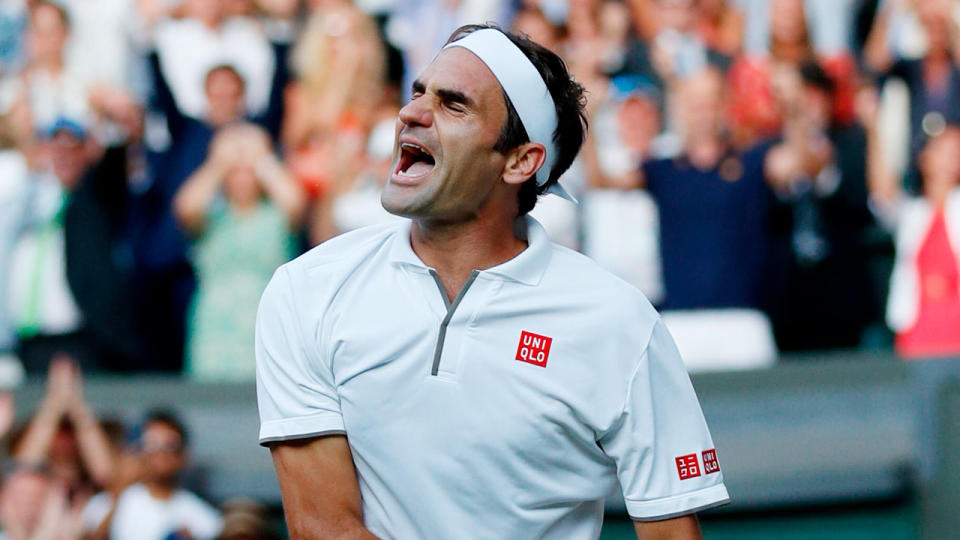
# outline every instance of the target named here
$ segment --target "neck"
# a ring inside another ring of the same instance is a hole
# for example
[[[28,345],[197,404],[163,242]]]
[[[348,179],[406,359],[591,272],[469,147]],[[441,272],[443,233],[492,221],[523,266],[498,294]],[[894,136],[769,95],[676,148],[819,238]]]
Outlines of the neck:
[[[927,182],[924,191],[925,197],[930,204],[936,208],[940,208],[944,206],[953,188],[953,183],[941,181],[939,182]]]
[[[37,60],[33,65],[33,69],[36,71],[41,71],[53,76],[57,76],[63,71],[63,63],[62,58],[48,58],[50,59]]]
[[[145,486],[152,497],[156,499],[166,500],[172,497],[176,490],[176,485],[158,482],[145,482]]]
[[[687,142],[686,149],[686,153],[687,157],[694,166],[699,169],[709,169],[715,166],[720,159],[724,150],[724,146],[718,137],[710,135],[690,137]]]
[[[517,237],[514,230],[514,220],[509,214],[497,219],[474,219],[466,222],[450,223],[440,223],[433,221],[415,220],[411,229],[411,244],[414,251],[424,263],[435,269],[449,299],[454,299],[475,269],[486,269],[502,263],[514,257],[525,249],[527,243]]]

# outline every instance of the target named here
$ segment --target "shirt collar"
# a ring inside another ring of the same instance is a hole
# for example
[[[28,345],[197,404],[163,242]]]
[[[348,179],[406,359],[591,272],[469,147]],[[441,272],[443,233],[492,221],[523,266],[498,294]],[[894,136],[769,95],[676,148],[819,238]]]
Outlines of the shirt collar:
[[[542,225],[530,216],[524,216],[528,246],[516,256],[500,264],[481,271],[481,275],[485,275],[515,281],[529,285],[537,285],[545,272],[552,254],[551,243]],[[410,241],[411,220],[404,220],[403,225],[396,230],[390,249],[390,259],[391,263],[427,271],[431,270],[413,251]]]

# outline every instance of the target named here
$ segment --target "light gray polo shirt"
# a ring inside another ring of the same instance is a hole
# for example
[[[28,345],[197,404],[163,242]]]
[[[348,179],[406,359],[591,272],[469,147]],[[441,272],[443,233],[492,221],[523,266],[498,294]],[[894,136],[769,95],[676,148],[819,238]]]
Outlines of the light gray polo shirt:
[[[575,252],[552,244],[539,224],[527,217],[528,247],[513,259],[487,270],[475,271],[455,301],[448,302],[434,273],[411,250],[409,221],[363,229],[334,238],[279,269],[265,291],[258,315],[256,341],[261,444],[345,432],[357,470],[366,527],[381,538],[534,538],[587,539],[599,536],[604,498],[620,482],[631,517],[644,520],[664,519],[722,504],[728,500],[710,434],[679,354],[659,316],[639,291]]]

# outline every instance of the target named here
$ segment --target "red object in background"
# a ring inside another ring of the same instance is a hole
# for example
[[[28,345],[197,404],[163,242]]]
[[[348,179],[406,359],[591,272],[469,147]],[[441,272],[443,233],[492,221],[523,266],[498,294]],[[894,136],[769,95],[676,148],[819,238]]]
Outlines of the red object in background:
[[[781,117],[779,107],[770,80],[772,69],[770,58],[752,58],[744,56],[737,59],[731,66],[728,72],[729,97],[728,102],[728,122],[736,144],[740,147],[749,146],[757,142],[781,135]],[[849,54],[839,54],[832,56],[819,58],[818,63],[834,84],[833,107],[832,114],[834,122],[845,125],[854,121],[854,103],[857,90],[856,81],[857,72],[854,60]]]
[[[699,465],[698,457],[696,453],[677,457],[675,459],[680,480],[697,477],[701,476],[701,471]]]
[[[857,73],[855,61],[848,53],[820,58],[820,65],[834,83],[834,95],[833,118],[836,123],[845,125],[853,122],[855,117],[855,101],[857,90]]]
[[[957,254],[953,252],[947,230],[945,217],[942,209],[936,212],[915,261],[919,280],[920,292],[918,315],[916,322],[910,329],[897,335],[895,344],[897,353],[904,357],[915,358],[952,355],[960,353],[960,277],[957,261]]]

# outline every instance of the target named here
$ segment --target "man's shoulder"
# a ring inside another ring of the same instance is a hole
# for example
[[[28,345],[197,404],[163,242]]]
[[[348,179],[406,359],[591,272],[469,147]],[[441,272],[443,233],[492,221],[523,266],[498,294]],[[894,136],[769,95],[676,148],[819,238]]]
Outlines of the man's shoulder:
[[[288,272],[294,276],[312,272],[320,268],[335,271],[340,268],[347,272],[353,266],[365,260],[385,246],[390,239],[405,230],[405,225],[403,221],[365,227],[344,233],[329,239],[282,266]]]
[[[573,290],[581,290],[610,316],[619,318],[636,317],[652,322],[659,316],[654,307],[640,289],[604,268],[592,259],[581,253],[556,244],[552,244],[553,250],[547,285],[551,287],[567,287]]]

